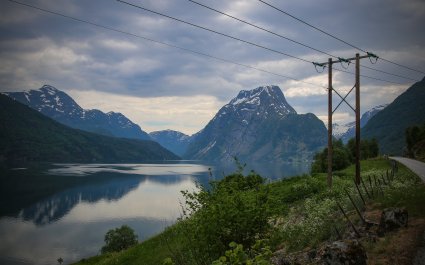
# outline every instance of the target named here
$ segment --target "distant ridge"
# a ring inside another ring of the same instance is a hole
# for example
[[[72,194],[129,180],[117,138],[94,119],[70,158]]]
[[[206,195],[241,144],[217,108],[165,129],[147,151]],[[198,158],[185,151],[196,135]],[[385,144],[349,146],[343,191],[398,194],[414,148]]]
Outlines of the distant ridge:
[[[3,93],[20,102],[61,123],[70,127],[100,134],[110,136],[125,138],[147,140],[151,139],[148,134],[141,129],[140,126],[131,121],[121,113],[111,112],[105,113],[96,109],[90,110],[86,110],[82,108],[67,94],[50,85],[45,85],[39,89],[22,92],[9,92]]]
[[[187,151],[187,148],[191,140],[191,137],[183,133],[177,131],[171,130],[167,129],[169,130],[156,131],[149,133],[150,137],[169,150],[178,155],[181,156]]]
[[[173,160],[180,158],[153,141],[118,138],[105,136],[70,128],[57,122],[22,104],[0,93],[0,162],[11,163],[18,162],[18,163],[34,161],[45,162],[93,162],[116,163],[142,162],[148,160]]]
[[[344,124],[345,125],[340,125],[334,124],[333,130],[333,134],[337,139],[341,139],[344,143],[347,143],[350,139],[355,137],[355,121]],[[380,105],[376,106],[369,110],[364,113],[363,114],[360,119],[360,127],[363,128],[371,118],[388,106],[390,104],[382,104],[384,105]]]

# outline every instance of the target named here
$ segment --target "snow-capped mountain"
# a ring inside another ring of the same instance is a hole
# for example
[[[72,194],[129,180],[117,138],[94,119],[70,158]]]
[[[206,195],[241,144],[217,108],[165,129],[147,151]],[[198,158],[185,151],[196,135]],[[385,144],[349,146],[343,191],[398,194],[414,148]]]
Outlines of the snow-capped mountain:
[[[335,138],[340,139],[345,143],[355,136],[355,123],[354,121],[341,125],[337,124],[333,124],[333,135]],[[363,114],[360,119],[360,127],[363,128],[371,118],[386,107],[389,105],[387,104],[383,104],[374,107]]]
[[[191,139],[191,137],[183,133],[177,131],[171,130],[164,130],[160,131],[156,131],[149,133],[150,137],[164,147],[176,154],[180,156],[184,154],[186,151]]]
[[[350,123],[342,124],[342,125],[335,123],[332,126],[332,133],[335,138],[339,139],[346,133],[355,126],[355,122],[348,122]]]
[[[142,130],[139,126],[131,121],[120,113],[111,112],[105,113],[96,109],[90,110],[86,110],[80,107],[70,96],[54,87],[45,84],[43,87],[37,90],[33,90],[22,92],[6,92],[5,94],[14,99],[65,125],[75,128],[105,135],[126,138],[147,140],[151,140],[148,134]]]
[[[232,161],[234,156],[243,159],[253,161],[261,160],[266,161],[281,161],[310,159],[317,150],[325,145],[326,137],[326,129],[323,123],[313,114],[299,115],[287,102],[282,92],[278,86],[262,86],[252,90],[243,90],[227,104],[223,106],[203,130],[192,136],[191,142],[184,157],[192,159],[199,159],[224,162]]]

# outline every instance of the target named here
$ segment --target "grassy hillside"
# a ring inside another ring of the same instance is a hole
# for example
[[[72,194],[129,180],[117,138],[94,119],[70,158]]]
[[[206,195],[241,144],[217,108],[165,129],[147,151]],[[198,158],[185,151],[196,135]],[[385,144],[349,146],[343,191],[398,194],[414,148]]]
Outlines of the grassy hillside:
[[[15,101],[8,97],[0,94],[0,162],[4,162],[8,163],[17,162],[39,161],[46,162],[140,162],[146,160],[163,160],[178,159],[178,157],[155,142],[151,141],[134,140],[104,136],[69,128],[52,120],[24,105]]]
[[[246,220],[246,226],[240,226],[239,220],[250,208],[254,213],[262,212],[267,214],[270,224],[267,230],[257,234],[257,239],[265,239],[272,251],[284,251],[289,254],[319,248],[325,241],[338,239],[334,229],[338,228],[341,234],[345,234],[351,231],[346,221],[336,206],[337,202],[343,207],[354,224],[359,227],[361,223],[352,205],[345,194],[345,189],[349,192],[359,207],[362,203],[353,185],[354,165],[341,171],[335,172],[333,190],[327,188],[325,174],[297,177],[258,186],[252,190],[243,185],[239,187],[241,191],[234,201],[227,197],[226,204],[206,204],[202,206],[210,213],[208,227],[215,227],[227,236],[235,229],[243,230],[250,225],[250,220]],[[389,185],[375,186],[372,182],[373,190],[368,183],[368,179],[385,175],[390,166],[389,160],[380,159],[374,160],[362,161],[362,175],[369,187],[368,191],[373,194],[373,198],[368,198],[363,189],[363,195],[367,202],[365,214],[378,212],[385,207],[406,207],[409,212],[409,227],[387,235],[372,242],[366,238],[362,243],[366,249],[370,264],[411,264],[413,256],[419,237],[412,237],[405,242],[398,242],[397,238],[409,235],[422,233],[425,227],[425,186],[420,184],[420,179],[400,164],[399,170]],[[199,215],[203,215],[203,210],[198,210],[194,218],[178,223],[161,234],[125,251],[101,255],[80,261],[77,265],[100,264],[110,265],[117,264],[133,264],[156,265],[161,264],[166,257],[173,257],[174,261],[183,260],[175,264],[211,264],[211,260],[218,259],[217,253],[206,251],[214,257],[202,257],[194,261],[192,255],[196,253],[196,246],[191,245],[192,233],[203,233],[199,226],[193,227],[194,231],[189,230],[191,221],[198,225]],[[267,198],[265,204],[260,204],[262,208],[257,211],[251,208],[253,201],[249,203],[247,208],[245,203],[254,198],[259,199],[259,192],[266,190]],[[400,263],[382,262],[385,258],[390,257],[394,254],[405,261]],[[216,220],[215,214],[221,214],[227,211],[233,223],[222,222],[229,216],[221,216]],[[206,237],[204,241],[198,243],[213,246]],[[200,197],[203,200],[210,195],[205,194]],[[217,206],[219,212],[214,211]],[[211,237],[211,230],[207,237]],[[229,178],[224,181],[228,184]],[[248,211],[248,216],[253,213]]]
[[[380,147],[380,152],[383,154],[388,154],[401,155],[406,145],[405,140],[405,131],[409,126],[425,124],[425,79],[416,83],[408,89],[383,110],[370,119],[364,128],[362,128],[362,138],[370,139],[375,138],[377,139]]]

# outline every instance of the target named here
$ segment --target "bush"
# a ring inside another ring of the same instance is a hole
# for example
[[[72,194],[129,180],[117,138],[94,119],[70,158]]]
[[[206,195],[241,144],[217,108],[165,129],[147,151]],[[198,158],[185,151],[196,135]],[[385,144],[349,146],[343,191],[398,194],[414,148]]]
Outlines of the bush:
[[[251,251],[247,253],[243,248],[243,246],[232,241],[229,245],[231,249],[226,251],[225,255],[221,257],[217,260],[212,263],[212,265],[271,265],[270,259],[272,255],[272,252],[269,247],[264,245],[264,241],[261,240],[256,242]]]
[[[106,234],[104,240],[106,245],[102,247],[101,251],[102,253],[113,252],[118,252],[126,249],[138,243],[137,238],[133,229],[126,225],[124,225],[119,228],[109,230]]]
[[[225,177],[223,180],[211,183],[211,187],[209,190],[202,188],[197,192],[183,192],[185,200],[185,204],[183,208],[183,215],[177,237],[183,238],[182,247],[178,250],[180,254],[173,257],[174,263],[179,264],[209,264],[224,254],[231,242],[237,242],[247,249],[254,245],[257,239],[263,237],[266,232],[269,225],[268,221],[270,213],[267,206],[268,196],[268,191],[264,184],[264,179],[252,171],[248,176],[244,176],[239,172]]]

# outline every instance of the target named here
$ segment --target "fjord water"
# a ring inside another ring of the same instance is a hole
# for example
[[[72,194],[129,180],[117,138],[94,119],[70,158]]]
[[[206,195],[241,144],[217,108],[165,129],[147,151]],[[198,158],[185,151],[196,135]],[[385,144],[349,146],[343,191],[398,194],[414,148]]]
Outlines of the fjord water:
[[[0,171],[1,188],[0,213],[0,264],[57,264],[57,259],[61,257],[65,265],[97,254],[102,246],[105,233],[110,229],[126,224],[135,230],[140,241],[144,240],[158,233],[176,221],[180,214],[181,190],[197,190],[197,183],[206,186],[210,180],[218,179],[234,171],[236,167],[221,168],[189,161],[169,163],[143,164],[57,164],[35,169],[29,168],[18,168]],[[264,176],[273,179],[302,174],[308,172],[308,166],[301,164],[296,165],[290,164],[274,166],[268,165],[261,169],[259,165],[251,164],[246,169],[254,169]]]

